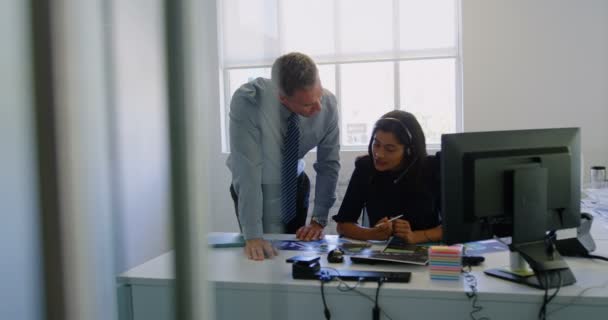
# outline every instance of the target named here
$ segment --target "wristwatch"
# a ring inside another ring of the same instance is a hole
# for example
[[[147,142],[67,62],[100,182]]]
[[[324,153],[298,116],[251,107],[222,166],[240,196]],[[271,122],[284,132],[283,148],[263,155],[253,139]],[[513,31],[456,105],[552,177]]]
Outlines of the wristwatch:
[[[324,222],[325,221],[320,221],[320,220],[313,216],[311,219],[311,222],[314,222],[322,226],[322,227],[326,227],[327,223],[326,221]]]

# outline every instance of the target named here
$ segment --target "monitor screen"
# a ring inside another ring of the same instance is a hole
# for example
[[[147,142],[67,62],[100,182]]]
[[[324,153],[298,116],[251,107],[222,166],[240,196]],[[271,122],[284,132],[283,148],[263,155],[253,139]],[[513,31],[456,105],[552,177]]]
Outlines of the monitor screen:
[[[543,242],[547,231],[576,227],[580,222],[580,130],[576,128],[561,128],[446,134],[442,136],[441,170],[442,213],[444,242],[451,244],[510,236],[514,245],[522,245],[522,253],[526,254],[525,244]],[[543,257],[527,257],[533,269],[550,268]],[[511,250],[518,249],[512,246]]]

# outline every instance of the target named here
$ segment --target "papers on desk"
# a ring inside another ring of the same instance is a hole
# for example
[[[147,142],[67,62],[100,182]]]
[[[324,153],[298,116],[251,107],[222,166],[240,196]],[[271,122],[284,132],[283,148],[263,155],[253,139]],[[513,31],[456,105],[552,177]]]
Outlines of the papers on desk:
[[[341,239],[334,235],[326,235],[324,239],[316,241],[283,240],[270,240],[272,244],[276,249],[281,250],[305,251],[318,252],[327,252],[339,246],[345,245],[349,245],[350,241],[343,239]],[[241,233],[233,233],[213,232],[208,235],[208,243],[211,248],[222,248],[245,247],[245,241]],[[360,246],[352,243],[353,247]]]
[[[383,250],[383,252],[388,253],[404,253],[423,252],[427,252],[429,246],[421,244],[417,245],[418,244],[410,244],[406,242],[403,239],[396,236],[392,236],[389,240],[386,246]]]
[[[500,241],[492,239],[488,239],[490,240],[486,240],[464,243],[464,250],[465,254],[470,255],[483,255],[487,253],[504,251],[508,251],[509,249],[507,245]],[[503,240],[507,242],[507,239]]]
[[[344,243],[340,244],[341,249],[347,253],[354,253],[361,252],[362,250],[371,248],[372,245],[369,243]]]
[[[272,240],[272,244],[276,249],[281,250],[303,251],[307,251],[321,253],[325,253],[336,248],[341,244],[349,242],[347,240],[336,238],[338,237],[333,238],[327,235],[325,239],[314,241],[285,240]]]
[[[351,256],[351,261],[355,262],[368,263],[373,260],[380,261],[385,261],[423,265],[428,263],[429,259],[428,248],[436,244],[409,244],[399,237],[392,237],[381,252],[377,251],[365,250],[361,253]],[[463,250],[468,255],[482,255],[493,252],[508,251],[508,245],[500,241],[493,239],[485,240],[466,243],[461,249],[458,245],[459,250]]]
[[[428,262],[428,246],[408,244],[402,239],[398,237],[391,237],[384,249],[380,251],[364,250],[360,253],[351,256],[351,261],[357,263],[390,262],[411,264],[422,265],[426,265]]]

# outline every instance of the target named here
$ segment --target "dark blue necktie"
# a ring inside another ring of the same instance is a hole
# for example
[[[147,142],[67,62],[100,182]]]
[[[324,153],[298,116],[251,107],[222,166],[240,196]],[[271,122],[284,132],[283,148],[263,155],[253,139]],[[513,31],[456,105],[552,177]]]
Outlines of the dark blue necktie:
[[[297,181],[297,169],[299,145],[299,139],[300,135],[299,128],[299,117],[296,113],[292,113],[288,118],[287,129],[284,141],[283,152],[283,159],[281,171],[281,220],[286,226],[296,215]]]

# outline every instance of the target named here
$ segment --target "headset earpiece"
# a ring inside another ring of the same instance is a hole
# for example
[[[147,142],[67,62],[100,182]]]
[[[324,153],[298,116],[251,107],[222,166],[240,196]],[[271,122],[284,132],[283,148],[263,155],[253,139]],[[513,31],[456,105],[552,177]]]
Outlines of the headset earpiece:
[[[403,128],[405,133],[407,137],[407,140],[404,145],[404,153],[406,158],[410,159],[407,168],[392,182],[395,184],[399,183],[405,176],[410,169],[417,161],[419,157],[415,154],[415,150],[413,147],[413,137],[410,131],[403,121],[396,118],[390,117],[385,117],[380,119],[375,123],[377,128],[379,122],[386,120],[397,123]],[[370,143],[369,152],[370,156],[374,156],[371,153],[371,141]],[[374,131],[377,129],[375,128]]]
[[[382,118],[378,121],[387,120],[394,122],[401,124],[400,125],[404,130],[407,137],[407,140],[405,144],[405,150],[404,150],[407,156],[412,156],[413,154],[412,145],[413,147],[413,137],[410,131],[404,122],[396,118],[390,117],[384,117],[386,118]]]

